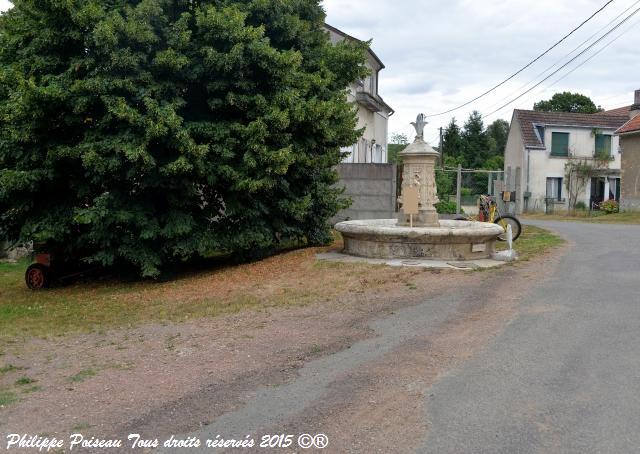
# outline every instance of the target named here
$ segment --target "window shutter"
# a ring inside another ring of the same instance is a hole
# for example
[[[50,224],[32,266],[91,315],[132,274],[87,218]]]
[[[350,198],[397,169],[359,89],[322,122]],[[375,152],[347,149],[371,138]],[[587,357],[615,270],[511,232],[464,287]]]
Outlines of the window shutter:
[[[569,133],[558,133],[554,132],[552,135],[552,147],[551,154],[554,156],[569,156]]]
[[[596,134],[596,155],[611,156],[612,142],[612,137],[609,135]]]

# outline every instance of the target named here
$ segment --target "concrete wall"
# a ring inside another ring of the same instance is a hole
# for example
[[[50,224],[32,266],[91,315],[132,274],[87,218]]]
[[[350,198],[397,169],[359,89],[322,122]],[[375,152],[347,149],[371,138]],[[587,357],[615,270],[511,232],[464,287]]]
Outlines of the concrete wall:
[[[340,176],[339,186],[346,188],[345,195],[351,198],[353,202],[350,208],[339,213],[334,220],[337,222],[347,220],[380,219],[390,219],[395,217],[396,199],[396,187],[397,169],[395,165],[387,164],[340,164],[337,169]]]
[[[623,150],[622,157],[621,206],[624,211],[640,211],[640,133],[621,137],[621,145]]]

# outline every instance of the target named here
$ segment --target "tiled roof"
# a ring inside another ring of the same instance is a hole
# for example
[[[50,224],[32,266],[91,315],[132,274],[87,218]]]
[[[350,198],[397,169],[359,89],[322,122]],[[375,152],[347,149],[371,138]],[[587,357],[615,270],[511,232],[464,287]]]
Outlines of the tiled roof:
[[[569,113],[561,112],[544,112],[524,110],[514,110],[514,116],[519,119],[524,146],[527,148],[544,148],[544,145],[538,136],[535,127],[536,125],[547,126],[558,126],[581,127],[604,129],[618,129],[628,121],[628,114],[617,115],[604,113],[590,114]]]
[[[626,107],[622,107],[605,111],[604,114],[611,115],[626,115],[628,116],[631,106],[624,106]]]
[[[625,124],[619,129],[615,132],[618,134],[640,133],[640,115],[638,115],[632,119]]]

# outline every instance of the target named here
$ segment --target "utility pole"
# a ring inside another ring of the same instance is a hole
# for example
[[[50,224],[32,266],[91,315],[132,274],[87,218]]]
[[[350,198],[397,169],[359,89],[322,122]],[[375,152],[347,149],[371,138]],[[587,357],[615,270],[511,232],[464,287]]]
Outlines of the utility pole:
[[[443,170],[445,169],[445,164],[444,153],[443,144],[444,140],[443,135],[443,127],[439,127],[440,137],[440,143],[439,147],[440,155],[440,163]]]

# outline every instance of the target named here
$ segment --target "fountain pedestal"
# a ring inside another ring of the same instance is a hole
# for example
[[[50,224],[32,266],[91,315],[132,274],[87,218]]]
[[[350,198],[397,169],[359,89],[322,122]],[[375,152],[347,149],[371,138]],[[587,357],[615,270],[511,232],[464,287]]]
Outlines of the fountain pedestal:
[[[439,218],[435,205],[438,201],[435,174],[435,167],[439,154],[419,135],[413,143],[400,153],[404,165],[403,173],[402,194],[404,194],[407,187],[417,188],[419,196],[418,214],[413,215],[413,227],[439,227]],[[411,226],[411,216],[404,211],[403,196],[398,199],[401,206],[398,215],[398,226]]]
[[[401,206],[397,219],[356,221],[341,222],[334,227],[344,236],[344,253],[355,256],[380,259],[404,259],[419,258],[423,259],[464,261],[490,258],[495,251],[495,244],[499,236],[505,233],[501,226],[487,223],[463,221],[440,221],[435,206],[438,201],[435,174],[435,165],[439,155],[424,139],[424,127],[426,123],[424,115],[420,115],[414,124],[417,134],[416,140],[401,153],[404,165],[402,189],[403,195],[398,200]],[[406,205],[403,198],[406,194]]]

